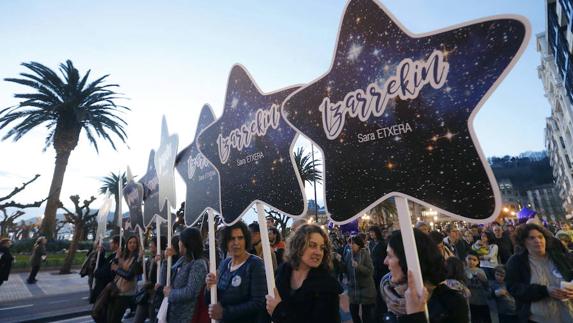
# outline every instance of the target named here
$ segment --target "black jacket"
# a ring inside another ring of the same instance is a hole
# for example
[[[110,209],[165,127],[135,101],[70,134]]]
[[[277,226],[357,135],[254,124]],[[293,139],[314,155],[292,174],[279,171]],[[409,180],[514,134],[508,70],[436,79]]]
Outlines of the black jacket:
[[[105,258],[105,250],[100,255],[100,257],[97,269],[94,272],[95,283],[94,287],[90,296],[90,303],[95,303],[99,295],[106,285],[114,279],[115,275],[111,269],[111,264],[116,254],[112,252]]]
[[[448,287],[444,284],[439,284],[433,291],[428,303],[428,309],[431,323],[469,323],[469,309],[466,301],[462,294]]]
[[[336,279],[331,276],[326,270],[318,269],[311,269],[307,277],[300,288],[293,292],[290,287],[290,282],[293,269],[289,263],[285,262],[278,268],[276,279],[276,286],[282,300],[275,309],[272,316],[272,321],[276,323],[336,323],[340,322],[339,306],[339,295],[344,291]]]
[[[519,322],[527,322],[530,315],[530,306],[532,302],[539,301],[550,296],[546,285],[530,284],[531,278],[531,272],[527,250],[523,250],[519,253],[514,255],[508,260],[506,272],[506,282],[509,292],[516,300],[516,305]],[[573,278],[573,262],[561,252],[549,251],[547,253],[550,259],[563,277],[564,280],[569,281]]]
[[[386,250],[387,246],[384,240],[380,240],[374,248],[370,249],[372,262],[374,269],[374,274],[373,276],[375,285],[377,290],[379,289],[380,281],[389,271],[388,267],[384,264],[384,260],[386,257]]]
[[[0,247],[0,253],[2,254],[0,258],[0,281],[7,281],[11,270],[11,268],[14,258],[11,254],[9,248],[4,247]]]

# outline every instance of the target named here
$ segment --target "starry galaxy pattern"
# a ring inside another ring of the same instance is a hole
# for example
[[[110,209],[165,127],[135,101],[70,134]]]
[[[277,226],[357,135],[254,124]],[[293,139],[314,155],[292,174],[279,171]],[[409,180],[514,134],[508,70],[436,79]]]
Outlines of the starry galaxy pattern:
[[[175,134],[171,135],[169,133],[165,116],[162,119],[161,138],[160,145],[155,155],[154,162],[157,175],[159,182],[159,190],[158,194],[160,209],[162,210],[168,204],[164,201],[168,200],[171,208],[176,207],[175,182],[174,174],[175,162],[178,145],[178,135]]]
[[[324,155],[325,200],[329,215],[336,223],[346,223],[390,196],[403,196],[427,206],[437,208],[441,213],[461,219],[482,221],[495,215],[500,206],[500,197],[494,177],[482,154],[472,128],[472,121],[479,108],[522,53],[529,37],[529,25],[524,18],[509,16],[499,16],[420,35],[412,35],[392,17],[383,6],[372,0],[351,0],[347,5],[340,27],[334,59],[330,71],[288,97],[283,105],[282,114],[289,123],[319,146]],[[320,105],[326,97],[333,103],[343,101],[348,93],[361,89],[365,92],[370,84],[375,83],[381,88],[388,79],[397,74],[397,67],[403,59],[426,60],[437,50],[449,65],[446,82],[439,89],[426,84],[413,99],[390,98],[382,115],[372,116],[365,121],[347,115],[341,133],[334,139],[329,139],[324,129]],[[411,127],[411,131],[378,130],[406,123]]]
[[[144,225],[148,226],[156,214],[159,214],[162,218],[167,219],[167,210],[165,207],[161,212],[159,208],[159,181],[155,167],[155,150],[151,150],[150,152],[147,170],[146,174],[138,181],[143,187],[143,200],[144,204],[143,219]]]
[[[296,132],[280,116],[277,128],[269,127],[263,136],[253,135],[250,143],[241,150],[231,148],[227,162],[223,163],[219,152],[217,140],[219,135],[227,138],[232,130],[239,128],[253,121],[257,110],[269,110],[274,105],[280,106],[285,98],[299,87],[291,87],[270,93],[262,93],[244,68],[236,64],[230,71],[223,113],[221,117],[199,135],[197,143],[200,151],[218,171],[220,180],[220,202],[223,221],[227,224],[231,224],[239,220],[242,215],[249,210],[250,206],[258,200],[280,212],[297,217],[306,211],[302,183],[292,161],[290,149],[296,137]]]
[[[202,108],[195,134],[194,140],[178,154],[175,163],[177,171],[184,181],[186,185],[186,193],[184,217],[186,225],[190,226],[194,225],[209,208],[215,212],[220,214],[219,187],[219,178],[216,170],[205,158],[198,150],[196,142],[201,131],[206,128],[216,120],[210,106],[206,104]]]
[[[127,181],[125,188],[124,186],[123,191],[123,196],[129,208],[130,224],[133,229],[135,229],[139,226],[141,229],[145,228],[143,218],[142,206],[143,202],[143,186],[141,183],[133,181],[133,179]]]

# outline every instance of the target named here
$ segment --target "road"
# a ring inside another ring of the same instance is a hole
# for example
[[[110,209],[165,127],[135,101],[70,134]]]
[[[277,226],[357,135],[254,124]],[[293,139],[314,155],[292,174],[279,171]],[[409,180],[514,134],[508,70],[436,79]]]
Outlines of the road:
[[[0,322],[6,323],[17,322],[45,322],[54,320],[46,320],[46,318],[58,318],[64,320],[67,318],[86,315],[92,306],[88,303],[88,291],[82,291],[80,292],[68,293],[64,294],[36,297],[8,302],[4,302],[0,304]],[[87,321],[93,322],[88,319]]]

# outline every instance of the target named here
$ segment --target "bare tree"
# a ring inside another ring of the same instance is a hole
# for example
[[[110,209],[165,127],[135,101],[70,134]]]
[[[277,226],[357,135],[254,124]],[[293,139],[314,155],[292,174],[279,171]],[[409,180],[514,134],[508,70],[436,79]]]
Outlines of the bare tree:
[[[32,179],[27,182],[23,183],[20,187],[16,187],[8,194],[4,196],[0,196],[0,212],[2,212],[3,216],[2,220],[0,222],[0,236],[4,236],[8,233],[8,229],[14,227],[16,220],[20,217],[26,213],[20,210],[13,211],[9,215],[8,208],[24,209],[34,207],[40,207],[43,202],[47,200],[47,197],[39,201],[31,203],[20,203],[10,200],[14,196],[22,191],[31,183],[38,179],[41,175],[37,174]]]
[[[87,222],[96,217],[97,211],[93,213],[90,213],[90,204],[97,199],[92,195],[89,200],[84,200],[81,206],[80,203],[80,199],[79,195],[74,195],[69,197],[74,205],[75,211],[73,212],[64,207],[63,203],[59,202],[59,208],[63,209],[64,211],[65,222],[74,225],[74,231],[72,241],[68,253],[60,270],[60,274],[68,274],[70,271],[80,239],[84,236],[84,232]]]

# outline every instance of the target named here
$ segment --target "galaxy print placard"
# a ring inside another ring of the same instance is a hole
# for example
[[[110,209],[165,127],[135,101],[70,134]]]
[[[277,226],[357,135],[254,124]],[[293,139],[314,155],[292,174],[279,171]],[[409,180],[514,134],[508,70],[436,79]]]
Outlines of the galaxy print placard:
[[[220,214],[219,187],[219,178],[216,170],[198,150],[196,142],[200,132],[206,128],[216,120],[210,106],[207,104],[202,107],[194,139],[189,146],[184,149],[178,154],[175,162],[176,168],[186,184],[186,193],[184,217],[186,226],[193,226],[209,208],[215,212]]]
[[[162,218],[167,219],[167,208],[164,208],[161,212],[159,205],[159,181],[155,167],[155,150],[151,150],[150,152],[147,170],[146,174],[137,182],[142,183],[143,191],[143,200],[144,204],[143,219],[144,225],[147,227],[153,219],[156,214],[160,215]]]
[[[269,93],[262,93],[244,68],[236,64],[231,70],[228,82],[223,115],[210,126],[201,132],[197,141],[199,150],[217,169],[220,181],[220,203],[223,220],[227,225],[238,221],[242,215],[249,210],[252,204],[259,201],[283,213],[293,216],[299,216],[306,211],[302,183],[296,171],[290,149],[296,137],[296,132],[281,118],[280,107],[284,99],[299,87],[292,87]]]
[[[128,181],[123,189],[123,196],[129,208],[130,224],[133,229],[135,229],[139,226],[142,230],[145,228],[142,209],[143,199],[144,194],[143,186],[141,183],[133,181],[133,179],[128,179]]]
[[[424,34],[411,34],[378,2],[370,0],[351,0],[347,5],[340,26],[334,58],[329,71],[291,95],[283,104],[283,116],[293,127],[316,143],[323,152],[325,197],[328,215],[337,223],[346,223],[391,196],[401,196],[438,210],[445,215],[464,220],[484,223],[499,213],[501,202],[495,178],[482,153],[473,129],[473,120],[483,103],[505,76],[525,49],[531,30],[526,19],[518,16],[495,16]]]
[[[175,161],[178,145],[178,138],[177,134],[171,135],[169,133],[165,116],[162,117],[161,139],[160,145],[155,155],[154,164],[159,183],[159,187],[158,196],[160,209],[163,210],[168,199],[171,207],[176,207],[175,182],[174,173]]]

